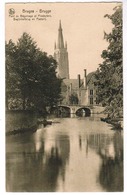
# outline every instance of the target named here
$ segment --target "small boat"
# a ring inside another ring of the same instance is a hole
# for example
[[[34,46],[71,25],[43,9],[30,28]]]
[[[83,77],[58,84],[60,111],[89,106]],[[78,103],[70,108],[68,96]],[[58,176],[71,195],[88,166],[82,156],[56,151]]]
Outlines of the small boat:
[[[106,118],[100,118],[101,121],[106,122]]]
[[[109,118],[100,118],[101,121],[109,123],[111,119]]]

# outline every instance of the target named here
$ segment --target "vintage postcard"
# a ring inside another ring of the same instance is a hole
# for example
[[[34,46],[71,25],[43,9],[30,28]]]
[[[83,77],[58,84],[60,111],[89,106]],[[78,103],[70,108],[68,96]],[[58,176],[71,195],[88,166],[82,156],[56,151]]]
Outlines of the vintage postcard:
[[[5,3],[5,54],[6,108],[6,192],[124,192],[123,155],[123,20],[122,16],[123,6],[121,2],[118,1],[114,2],[47,2]]]

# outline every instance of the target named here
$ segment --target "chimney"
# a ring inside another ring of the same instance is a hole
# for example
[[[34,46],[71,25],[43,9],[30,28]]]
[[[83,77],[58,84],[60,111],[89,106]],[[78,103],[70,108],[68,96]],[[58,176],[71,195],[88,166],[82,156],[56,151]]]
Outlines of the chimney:
[[[84,69],[84,77],[86,77],[86,69]]]
[[[70,83],[70,95],[72,92],[72,83]]]
[[[80,88],[81,85],[80,74],[78,74],[78,87]]]
[[[84,69],[84,86],[86,90],[87,86],[87,75],[86,77],[87,73],[87,71],[88,70]]]

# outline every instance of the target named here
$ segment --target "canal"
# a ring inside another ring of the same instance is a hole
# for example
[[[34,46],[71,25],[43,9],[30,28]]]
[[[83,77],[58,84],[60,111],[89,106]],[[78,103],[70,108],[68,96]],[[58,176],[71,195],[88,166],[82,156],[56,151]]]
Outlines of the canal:
[[[106,123],[101,121],[98,115],[88,117],[78,117],[74,116],[70,118],[55,118],[53,124],[45,127],[45,129],[41,124],[35,133],[27,133],[8,136],[6,138],[6,191],[9,192],[112,192],[123,191],[123,133],[112,129],[112,126]]]

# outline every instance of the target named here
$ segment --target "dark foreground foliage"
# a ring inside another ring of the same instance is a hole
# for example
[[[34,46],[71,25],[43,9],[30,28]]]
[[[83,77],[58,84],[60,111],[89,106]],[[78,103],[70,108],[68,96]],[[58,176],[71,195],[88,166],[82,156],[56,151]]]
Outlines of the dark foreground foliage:
[[[29,109],[41,110],[45,111],[47,107],[50,111],[50,108],[57,104],[61,97],[60,95],[61,91],[61,80],[56,77],[56,72],[57,64],[53,57],[48,55],[44,52],[41,51],[37,46],[36,42],[32,39],[30,35],[26,33],[22,33],[24,34],[18,40],[16,45],[11,39],[6,45],[6,107],[10,109],[31,110]]]
[[[102,52],[102,57],[104,60],[102,64],[100,64],[99,68],[96,73],[96,80],[95,84],[97,88],[98,101],[102,103],[103,106],[106,106],[106,112],[108,112],[111,118],[118,117],[122,116],[123,102],[123,79],[122,75],[123,71],[122,64],[123,66],[122,51],[123,53],[122,44],[122,10],[121,6],[119,6],[114,9],[114,14],[110,15],[106,15],[104,16],[110,19],[113,25],[112,32],[108,34],[106,33],[105,32],[104,37],[109,44],[108,48]]]

